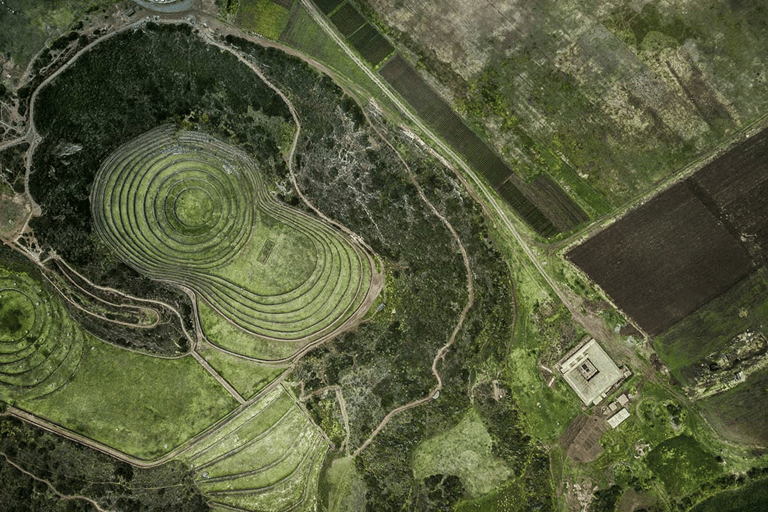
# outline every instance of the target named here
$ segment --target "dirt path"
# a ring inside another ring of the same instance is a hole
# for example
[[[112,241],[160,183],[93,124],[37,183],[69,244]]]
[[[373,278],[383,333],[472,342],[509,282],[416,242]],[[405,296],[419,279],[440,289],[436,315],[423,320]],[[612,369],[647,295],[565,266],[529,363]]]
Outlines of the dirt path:
[[[109,510],[103,508],[94,500],[85,496],[79,495],[65,495],[58,491],[48,480],[41,478],[26,470],[12,461],[5,453],[0,452],[0,455],[2,455],[7,463],[25,475],[35,480],[44,483],[58,498],[65,500],[78,500],[85,501],[89,503],[100,512],[110,512]]]
[[[431,370],[437,382],[428,395],[424,397],[398,407],[387,414],[362,445],[355,450],[353,456],[358,456],[386,426],[394,416],[404,411],[424,404],[436,398],[443,386],[441,377],[437,368],[438,363],[443,360],[463,325],[469,310],[474,305],[474,283],[472,275],[472,271],[467,253],[458,234],[450,223],[435,207],[427,198],[421,186],[405,160],[386,137],[382,134],[366,114],[367,121],[384,143],[394,151],[407,171],[412,183],[416,188],[421,199],[450,232],[456,243],[462,258],[467,275],[467,285],[468,298],[451,335],[448,340],[438,351],[431,365]]]
[[[191,353],[193,357],[221,386],[225,388],[230,395],[242,405],[246,403],[246,401],[232,385],[228,382],[199,354],[194,349]]]
[[[301,386],[301,392],[298,398],[301,403],[304,403],[313,397],[332,390],[335,394],[339,404],[346,434],[345,439],[339,449],[344,451],[349,456],[349,445],[351,432],[349,424],[349,420],[346,405],[341,386],[335,385],[327,386],[314,391],[308,395],[304,395],[304,384],[302,381]]]

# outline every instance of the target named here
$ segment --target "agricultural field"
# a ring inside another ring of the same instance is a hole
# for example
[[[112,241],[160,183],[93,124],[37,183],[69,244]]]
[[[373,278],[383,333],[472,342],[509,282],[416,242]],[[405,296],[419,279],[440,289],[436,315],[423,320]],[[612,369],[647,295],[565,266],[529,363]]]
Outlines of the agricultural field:
[[[738,236],[747,249],[756,267],[768,265],[768,201],[764,201],[768,194],[768,175],[765,171],[765,163],[768,158],[768,128],[741,142],[735,147],[700,170],[691,178],[711,202],[720,219],[734,235]]]
[[[492,10],[484,3],[449,0],[438,3],[404,3],[393,0],[359,0],[360,11],[410,55],[411,63],[440,86],[440,94],[489,138],[492,146],[508,164],[545,173],[574,191],[573,178],[562,171],[573,169],[577,181],[599,192],[593,205],[600,210],[600,195],[614,207],[636,198],[695,157],[759,118],[768,109],[768,94],[763,86],[768,64],[760,49],[768,44],[768,15],[761,0],[666,3],[655,1],[633,4],[620,0],[603,1],[583,0],[540,2],[534,5],[518,0],[497,1]]]
[[[685,182],[672,187],[631,212],[620,220],[569,251],[566,256],[609,294],[622,310],[650,334],[658,334],[730,288],[754,270],[747,252],[739,240],[733,236],[699,198],[696,189]]]
[[[194,471],[200,488],[212,502],[214,509],[233,507],[244,510],[315,510],[318,474],[328,446],[317,427],[313,425],[283,389],[278,387],[256,404],[244,410],[223,429],[196,446],[184,456],[184,460]]]
[[[215,347],[198,348],[198,353],[213,367],[215,371],[225,379],[229,384],[233,386],[242,397],[247,400],[251,398],[286,371],[289,367],[283,366],[265,366],[232,354],[219,350]]]
[[[277,2],[273,0],[240,0],[239,8],[236,19],[235,25],[244,30],[257,33],[271,39],[278,40],[286,25],[290,16],[291,1],[285,2]]]
[[[56,424],[140,459],[153,460],[188,441],[223,418],[237,406],[237,402],[191,356],[180,359],[160,359],[124,350],[88,336],[83,348],[82,361],[68,384],[56,392],[39,399],[18,401],[16,406]]]
[[[727,291],[693,313],[672,326],[654,339],[654,346],[672,374],[682,383],[689,384],[689,378],[701,364],[709,365],[709,355],[720,351],[738,335],[745,332],[768,333],[764,320],[768,314],[768,278],[765,268],[761,268],[735,285]]]
[[[559,186],[550,180],[546,184],[540,179],[527,184],[479,138],[435,91],[399,53],[382,66],[380,73],[422,118],[426,120],[434,130],[459,152],[489,183],[536,232],[545,237],[550,237],[561,231],[567,231],[588,219],[583,210],[567,196]]]
[[[373,66],[377,65],[394,52],[394,48],[388,40],[373,26],[367,22],[348,38],[352,45],[364,58],[367,62]]]
[[[765,408],[768,404],[768,370],[762,369],[749,376],[745,381],[729,391],[704,399],[699,404],[705,416],[718,434],[727,439],[740,443],[758,446],[766,446],[768,442],[768,422],[764,413]]]
[[[765,56],[740,45],[768,42],[764,10],[752,2],[690,4],[581,0],[482,4],[455,0],[420,3],[383,0],[199,0],[162,7],[106,1],[85,6],[67,34],[40,53],[22,90],[0,90],[0,100],[25,98],[0,143],[0,228],[10,219],[0,251],[0,491],[6,508],[39,510],[318,511],[679,511],[717,505],[721,491],[750,507],[743,494],[768,473],[764,416],[767,374],[765,172],[768,132],[759,132],[768,97],[760,87]],[[585,336],[593,337],[629,376],[600,403],[582,404],[555,364]],[[674,172],[711,162],[673,185]],[[630,416],[614,429],[605,421],[620,409]]]
[[[12,402],[49,396],[67,384],[80,367],[87,336],[76,323],[72,322],[61,300],[42,288],[40,284],[28,275],[10,271],[0,266],[0,400]]]
[[[355,8],[351,4],[347,2],[333,13],[330,17],[330,19],[345,38],[353,34],[365,24],[365,20]]]

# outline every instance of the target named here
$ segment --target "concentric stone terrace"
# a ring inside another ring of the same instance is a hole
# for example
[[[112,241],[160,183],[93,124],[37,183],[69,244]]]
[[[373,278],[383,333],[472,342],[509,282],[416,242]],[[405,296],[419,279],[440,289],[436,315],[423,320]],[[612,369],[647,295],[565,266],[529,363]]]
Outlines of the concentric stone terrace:
[[[119,258],[151,278],[191,288],[211,307],[244,331],[272,340],[309,342],[336,330],[362,305],[371,282],[371,259],[360,247],[324,222],[279,203],[267,193],[256,163],[240,151],[210,136],[192,132],[176,132],[173,127],[159,127],[122,146],[104,162],[95,179],[91,200],[96,230]],[[211,340],[228,348],[226,340]]]
[[[49,295],[33,280],[23,274],[15,274],[0,268],[0,399],[7,401],[38,397],[54,392],[70,380],[81,361],[84,336],[78,326],[69,320],[68,314],[58,299]]]

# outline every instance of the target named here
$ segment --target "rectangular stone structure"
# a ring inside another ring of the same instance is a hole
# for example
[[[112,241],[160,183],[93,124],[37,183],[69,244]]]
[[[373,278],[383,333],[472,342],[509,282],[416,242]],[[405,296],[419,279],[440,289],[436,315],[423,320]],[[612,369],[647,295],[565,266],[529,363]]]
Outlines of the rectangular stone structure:
[[[609,390],[622,379],[623,375],[620,369],[594,339],[589,339],[579,345],[565,356],[555,367],[562,373],[564,379],[586,405],[597,404],[604,398]]]

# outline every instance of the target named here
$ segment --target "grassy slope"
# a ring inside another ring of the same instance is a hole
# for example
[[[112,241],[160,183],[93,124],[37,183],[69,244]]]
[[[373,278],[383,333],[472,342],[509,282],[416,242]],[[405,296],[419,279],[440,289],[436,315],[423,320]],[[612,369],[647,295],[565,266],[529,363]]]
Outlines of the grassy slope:
[[[667,440],[652,450],[647,457],[647,462],[650,468],[655,472],[664,483],[669,493],[673,495],[678,495],[695,490],[701,482],[711,479],[722,472],[713,455],[705,451],[697,441],[689,436],[681,435]]]
[[[294,353],[298,347],[297,343],[283,342],[271,342],[252,335],[235,326],[202,301],[198,300],[198,307],[202,328],[206,336],[212,343],[242,355],[268,360],[274,360],[288,357]]]
[[[692,509],[692,512],[760,512],[765,510],[765,504],[768,503],[768,480],[764,479],[752,482],[743,488],[738,490],[724,492],[709,499],[704,501]]]
[[[270,0],[241,0],[235,24],[239,28],[257,33],[274,40],[277,40],[287,24],[290,14],[288,10],[278,5]]]
[[[492,440],[477,412],[471,409],[456,426],[444,434],[428,439],[414,452],[413,467],[415,479],[423,479],[436,474],[455,475],[460,477],[470,495],[475,497],[486,494],[505,481],[510,475],[509,469],[491,453]]]
[[[244,398],[248,399],[284,372],[286,368],[280,367],[265,366],[213,349],[199,351],[212,367],[238,391]]]
[[[745,382],[728,391],[698,402],[704,414],[718,433],[727,439],[737,442],[764,446],[768,445],[768,416],[765,412],[768,405],[768,369],[762,369],[749,376]]]
[[[145,356],[114,347],[89,336],[89,341],[79,370],[69,385],[46,398],[19,403],[19,407],[100,442],[142,459],[156,458],[196,435],[222,417],[238,404],[192,357],[173,360],[166,360]]]

